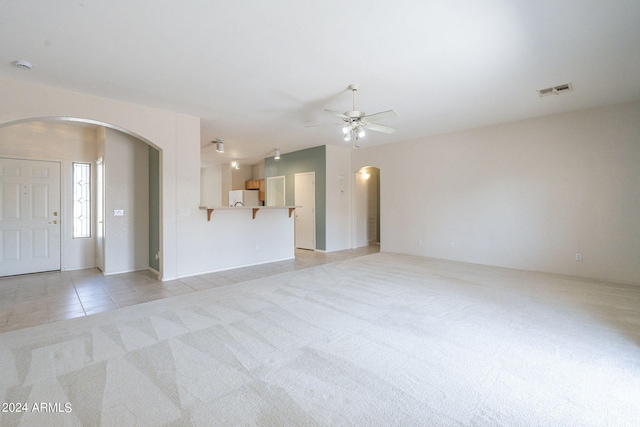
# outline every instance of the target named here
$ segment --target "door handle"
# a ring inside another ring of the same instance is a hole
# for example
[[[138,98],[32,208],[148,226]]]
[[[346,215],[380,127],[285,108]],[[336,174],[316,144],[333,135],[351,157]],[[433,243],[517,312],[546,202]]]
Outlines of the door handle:
[[[48,223],[51,224],[58,224],[58,220],[54,220],[54,221]]]

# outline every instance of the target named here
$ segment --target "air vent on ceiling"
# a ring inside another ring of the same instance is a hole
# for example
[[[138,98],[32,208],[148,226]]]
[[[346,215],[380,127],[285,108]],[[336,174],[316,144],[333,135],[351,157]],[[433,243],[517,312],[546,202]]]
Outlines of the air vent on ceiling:
[[[564,84],[553,87],[538,90],[539,96],[546,96],[554,94],[558,95],[558,94],[574,90],[571,83],[566,83],[568,84]]]
[[[14,65],[18,68],[25,70],[31,70],[32,68],[32,64],[26,61],[22,60],[16,60],[15,62],[14,60]]]

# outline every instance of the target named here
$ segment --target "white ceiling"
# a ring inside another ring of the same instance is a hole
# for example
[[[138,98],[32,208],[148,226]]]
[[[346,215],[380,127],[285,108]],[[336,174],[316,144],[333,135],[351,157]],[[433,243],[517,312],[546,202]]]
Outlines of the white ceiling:
[[[351,110],[350,83],[359,83],[358,108],[369,114],[394,108],[401,116],[380,123],[398,128],[392,135],[369,132],[362,146],[412,140],[435,134],[556,113],[640,99],[640,4],[639,0],[523,1],[502,0],[394,1],[360,0],[280,1],[72,0],[44,1],[0,1],[0,72],[3,76],[180,112],[202,118],[203,164],[226,162],[235,157],[248,165],[270,155],[276,146],[284,153],[324,144],[342,145],[339,126],[305,128],[310,124],[338,122],[323,109]],[[571,82],[575,90],[558,96],[539,97],[536,90]],[[217,154],[209,141],[224,138],[226,154]],[[31,71],[19,70],[12,61],[25,60],[34,64]]]

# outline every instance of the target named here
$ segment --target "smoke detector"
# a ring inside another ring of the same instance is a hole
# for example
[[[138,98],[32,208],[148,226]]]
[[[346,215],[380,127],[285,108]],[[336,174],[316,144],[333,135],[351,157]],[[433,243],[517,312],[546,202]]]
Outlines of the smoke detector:
[[[566,84],[560,85],[548,88],[542,89],[541,89],[537,91],[540,97],[551,95],[558,95],[565,92],[572,91],[573,89],[571,82]]]
[[[26,70],[31,70],[32,68],[32,64],[26,61],[22,60],[16,60],[15,62],[14,60],[14,65],[18,68]]]

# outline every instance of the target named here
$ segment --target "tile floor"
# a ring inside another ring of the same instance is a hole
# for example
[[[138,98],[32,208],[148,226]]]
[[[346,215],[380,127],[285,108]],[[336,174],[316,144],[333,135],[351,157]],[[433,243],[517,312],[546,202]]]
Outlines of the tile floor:
[[[235,269],[163,282],[158,280],[156,275],[149,271],[145,271],[105,276],[98,269],[91,269],[63,272],[58,271],[0,278],[0,333],[66,319],[84,316],[151,301],[276,274],[379,252],[379,246],[370,246],[351,250],[327,253],[315,251],[296,250],[296,260],[291,260]]]

